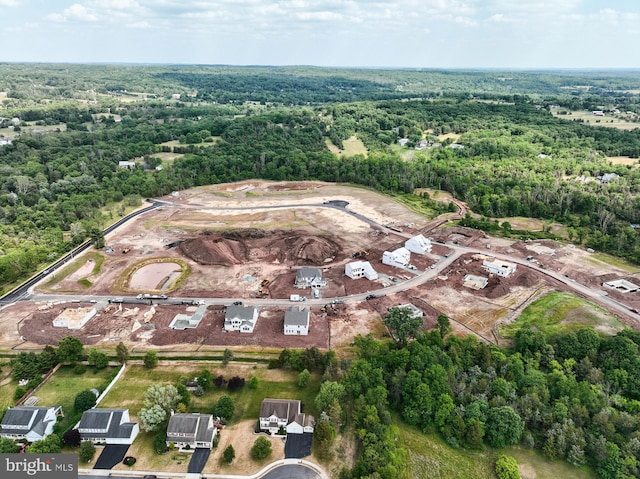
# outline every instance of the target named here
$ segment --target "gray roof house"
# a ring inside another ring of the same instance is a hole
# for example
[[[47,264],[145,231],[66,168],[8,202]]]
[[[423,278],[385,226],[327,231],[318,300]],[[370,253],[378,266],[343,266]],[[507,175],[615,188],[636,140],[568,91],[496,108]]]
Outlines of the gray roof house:
[[[83,441],[90,441],[97,443],[131,445],[139,432],[139,425],[130,421],[129,413],[128,409],[107,409],[95,408],[84,412],[80,421],[76,426],[79,431]]]
[[[237,305],[231,305],[227,307],[225,314],[224,329],[227,331],[238,331],[248,333],[252,333],[258,318],[259,314],[258,308],[249,306]]]
[[[301,412],[301,402],[298,400],[274,399],[263,399],[261,406],[259,421],[261,430],[276,434],[280,428],[284,428],[288,434],[292,434],[313,433],[315,424],[313,416],[307,415]]]
[[[319,268],[305,267],[301,267],[297,272],[295,281],[294,286],[298,288],[321,287],[326,286],[327,280],[322,278],[322,272]]]
[[[291,306],[285,311],[284,320],[284,335],[308,335],[309,331],[310,312],[308,308],[297,306]]]
[[[180,450],[192,451],[196,448],[204,448],[211,449],[213,446],[213,440],[217,433],[217,429],[214,425],[212,414],[173,414],[170,419],[167,429],[167,438],[166,440],[168,448],[172,444]]]
[[[0,437],[5,437],[11,439],[18,440],[25,439],[30,442],[34,442],[45,438],[52,433],[58,417],[63,415],[61,406],[43,407],[17,406],[7,410],[0,424]]]

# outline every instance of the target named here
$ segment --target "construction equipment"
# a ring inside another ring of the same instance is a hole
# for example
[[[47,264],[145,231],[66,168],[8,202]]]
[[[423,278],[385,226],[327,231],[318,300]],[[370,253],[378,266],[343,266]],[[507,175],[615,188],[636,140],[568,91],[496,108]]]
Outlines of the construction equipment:
[[[122,251],[123,254],[128,254],[126,253],[130,252],[130,248],[124,248]]]
[[[266,279],[262,280],[262,281],[260,286],[264,288],[265,287],[269,285],[270,284],[270,280]]]
[[[360,250],[355,252],[350,256],[353,258],[361,258],[366,256],[367,255],[367,251],[363,250]]]

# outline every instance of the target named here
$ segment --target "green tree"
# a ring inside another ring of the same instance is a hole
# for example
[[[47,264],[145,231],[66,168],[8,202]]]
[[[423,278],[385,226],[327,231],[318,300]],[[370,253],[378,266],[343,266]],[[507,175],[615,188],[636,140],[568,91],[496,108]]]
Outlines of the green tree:
[[[49,454],[53,454],[60,453],[62,448],[62,441],[57,434],[53,433],[48,436],[44,439],[33,443],[29,446],[27,446],[26,451],[28,453]]]
[[[227,395],[222,395],[217,401],[214,407],[214,415],[218,416],[227,420],[230,420],[233,416],[235,409],[234,399]]]
[[[445,315],[441,314],[442,315],[438,315],[437,319],[438,329],[440,333],[441,337],[445,337],[451,330],[451,326],[449,318]]]
[[[498,479],[520,479],[520,475],[516,459],[511,456],[502,455],[496,460],[495,467],[495,471]]]
[[[74,364],[81,359],[83,351],[83,345],[80,340],[72,336],[67,336],[58,342],[57,355],[60,362],[70,364]]]
[[[106,354],[99,351],[95,348],[91,348],[87,358],[88,364],[93,366],[97,369],[103,369],[108,366],[108,361],[109,363],[108,357]]]
[[[257,460],[261,460],[265,459],[271,455],[272,451],[272,446],[270,441],[264,437],[260,436],[256,440],[250,451],[251,457]]]
[[[320,390],[316,396],[315,401],[314,401],[317,408],[320,412],[324,411],[326,412],[335,399],[339,404],[345,399],[346,395],[345,387],[340,383],[333,381],[326,381],[321,384]]]
[[[249,388],[254,390],[258,388],[259,382],[258,376],[253,375],[247,383],[247,385]]]
[[[524,423],[519,415],[509,406],[503,406],[501,407],[493,408],[489,410],[486,426],[486,437],[489,443],[493,447],[500,448],[518,443],[524,431]]]
[[[147,389],[145,393],[144,406],[147,407],[151,407],[155,405],[158,405],[167,412],[174,408],[181,401],[181,396],[177,388],[171,384],[154,384]]]
[[[405,347],[409,339],[415,338],[418,332],[423,325],[423,318],[414,316],[413,312],[410,308],[392,307],[389,311],[383,318],[383,322],[388,329],[391,336],[395,340],[399,347]]]
[[[158,362],[158,356],[156,351],[154,350],[148,350],[145,355],[143,360],[144,366],[148,369],[152,369],[156,367]]]
[[[226,348],[223,353],[222,365],[227,366],[230,361],[233,360],[234,355],[232,350],[228,348]]]
[[[85,390],[77,394],[74,401],[74,409],[78,412],[84,412],[90,409],[95,406],[96,402],[96,398],[95,393],[89,390]]]
[[[17,453],[19,448],[16,442],[10,438],[2,437],[0,440],[0,453],[4,454],[8,454]]]
[[[225,464],[231,464],[235,458],[235,451],[232,445],[228,445],[223,452],[222,458]]]
[[[95,445],[90,441],[84,441],[80,444],[80,448],[78,454],[80,462],[89,463],[95,455],[96,449]]]
[[[299,373],[296,384],[300,388],[305,388],[308,384],[310,380],[311,376],[311,374],[308,369],[304,369],[301,373]]]
[[[140,420],[140,428],[147,432],[159,430],[168,418],[167,412],[160,405],[156,404],[149,407],[145,407],[141,409],[138,415],[138,419]]]
[[[129,351],[127,347],[123,342],[119,342],[119,343],[116,348],[116,354],[117,360],[120,364],[124,364],[128,361],[129,357]]]
[[[198,378],[198,385],[201,386],[204,391],[210,390],[213,386],[213,379],[212,375],[210,371],[205,369],[199,373]]]

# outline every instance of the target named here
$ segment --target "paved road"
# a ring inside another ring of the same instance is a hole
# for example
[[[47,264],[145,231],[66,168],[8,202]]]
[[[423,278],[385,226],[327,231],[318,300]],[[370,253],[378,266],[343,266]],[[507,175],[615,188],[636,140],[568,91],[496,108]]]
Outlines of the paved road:
[[[283,465],[267,473],[266,475],[262,476],[262,479],[321,479],[321,476],[317,472],[310,468],[303,465]]]

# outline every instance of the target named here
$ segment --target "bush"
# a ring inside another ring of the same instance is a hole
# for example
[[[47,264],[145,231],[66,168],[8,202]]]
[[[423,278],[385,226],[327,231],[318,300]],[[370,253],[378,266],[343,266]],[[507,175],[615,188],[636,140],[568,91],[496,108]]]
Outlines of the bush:
[[[14,401],[17,401],[21,399],[27,392],[27,391],[24,387],[20,386],[19,386],[15,389],[13,397]]]
[[[234,391],[243,388],[245,384],[245,379],[238,376],[233,376],[229,381],[227,386],[229,390]]]
[[[231,464],[235,458],[235,451],[232,445],[229,445],[224,451],[222,456],[222,460],[227,464]]]
[[[153,441],[153,446],[155,454],[163,454],[167,451],[166,438],[166,434],[163,430],[154,436]]]
[[[63,434],[63,444],[73,447],[79,447],[81,444],[81,436],[78,429],[71,429]]]
[[[214,407],[214,415],[229,420],[233,417],[235,406],[233,399],[229,395],[224,395],[219,398]]]
[[[84,364],[77,364],[73,369],[73,373],[76,375],[81,375],[85,374],[87,368],[86,367]]]
[[[272,452],[272,446],[270,441],[264,437],[260,436],[262,437],[257,438],[252,447],[250,453],[252,458],[257,460],[261,460],[266,458],[270,456]]]
[[[96,402],[96,398],[95,393],[89,390],[79,392],[74,401],[74,406],[75,410],[79,412],[83,412],[88,410],[95,406]]]
[[[127,466],[131,467],[132,466],[136,463],[136,458],[132,456],[128,456],[124,458],[123,463],[124,464]]]
[[[95,454],[96,449],[94,444],[90,441],[85,441],[81,443],[79,453],[79,461],[87,463],[92,459]]]
[[[495,468],[497,477],[500,479],[520,479],[520,475],[516,459],[511,456],[501,455],[496,461]]]

